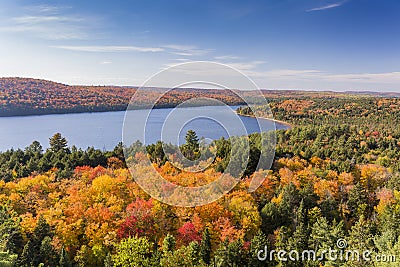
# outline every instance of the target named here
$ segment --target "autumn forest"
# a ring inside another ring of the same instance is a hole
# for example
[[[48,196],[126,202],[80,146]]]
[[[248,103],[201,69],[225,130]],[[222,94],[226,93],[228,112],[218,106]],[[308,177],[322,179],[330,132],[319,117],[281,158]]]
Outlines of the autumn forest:
[[[184,186],[193,187],[212,182],[227,168],[232,148],[231,139],[216,139],[204,153],[216,153],[216,159],[202,172],[185,172],[175,167],[164,153],[162,142],[147,146],[139,142],[126,147],[121,143],[111,151],[89,148],[85,150],[76,147],[59,133],[49,136],[49,146],[35,142],[24,149],[10,149],[0,153],[0,266],[224,266],[397,266],[400,256],[400,101],[397,97],[323,92],[288,93],[266,92],[274,118],[290,124],[290,129],[277,131],[275,155],[271,170],[257,169],[262,144],[259,132],[245,137],[250,145],[250,157],[239,183],[228,194],[209,204],[190,208],[170,206],[150,197],[135,181],[127,167],[133,168],[134,175],[152,181],[143,160],[150,159],[154,168],[171,182]],[[39,80],[9,78],[0,80],[0,112],[1,116],[93,111],[124,110],[135,89],[118,87],[90,87],[68,86]],[[282,261],[275,257],[261,262],[258,252],[266,247],[271,250],[314,250],[318,259],[326,249],[336,248],[338,239],[345,239],[348,249],[371,252],[371,260],[358,260],[330,259],[299,261]],[[195,132],[188,132],[185,144],[179,148],[187,158],[198,159],[199,141]],[[199,94],[194,88],[172,93],[159,107],[170,107]],[[259,105],[253,109],[243,106],[237,110],[239,114],[264,117],[270,108]],[[234,95],[215,91],[207,91],[207,95],[235,105],[243,103]],[[249,193],[250,180],[258,174],[266,179],[256,191]],[[376,255],[384,255],[392,261],[378,263]]]

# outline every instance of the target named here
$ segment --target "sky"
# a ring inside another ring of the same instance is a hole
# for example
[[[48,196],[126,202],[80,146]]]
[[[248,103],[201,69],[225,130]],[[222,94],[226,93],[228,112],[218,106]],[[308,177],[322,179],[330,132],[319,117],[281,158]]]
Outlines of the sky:
[[[273,89],[388,91],[400,92],[400,0],[250,0],[246,1],[228,0],[153,0],[146,1],[126,0],[106,1],[92,0],[0,0],[0,77],[28,77],[45,79],[70,84],[101,85],[122,85],[139,86],[154,74],[173,65],[193,61],[211,61],[226,64],[239,70],[250,77],[260,88]]]

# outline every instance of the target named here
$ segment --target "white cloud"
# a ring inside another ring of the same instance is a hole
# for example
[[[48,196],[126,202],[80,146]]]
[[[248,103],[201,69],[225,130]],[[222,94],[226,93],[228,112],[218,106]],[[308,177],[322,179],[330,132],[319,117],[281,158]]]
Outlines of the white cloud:
[[[164,51],[164,49],[159,47],[149,47],[129,46],[52,46],[55,48],[73,51],[86,52],[128,52],[132,51],[139,52],[160,52]]]
[[[267,82],[273,81],[283,85],[286,84],[296,84],[300,87],[306,83],[323,84],[327,86],[330,84],[341,84],[341,86],[353,86],[357,85],[362,86],[368,86],[368,88],[385,84],[388,85],[394,85],[395,89],[400,89],[397,84],[400,84],[400,72],[372,73],[350,73],[340,74],[330,73],[318,70],[302,70],[280,69],[279,70],[261,71],[256,71],[252,70],[248,71],[244,71],[244,73],[255,79]]]
[[[102,65],[106,65],[111,64],[113,63],[110,61],[104,61],[99,63]]]
[[[306,10],[308,11],[306,12],[318,11],[330,9],[342,6],[345,3],[343,2],[337,2],[339,3],[335,3],[322,6]]]
[[[82,18],[70,16],[22,16],[20,17],[16,17],[11,19],[17,24],[24,24],[28,25],[45,23],[50,22],[54,23],[55,22],[62,22],[66,23],[73,22],[82,22],[85,20]]]
[[[0,32],[19,34],[18,33],[24,34],[24,37],[31,36],[52,40],[79,39],[87,39],[89,35],[89,31],[97,26],[98,20],[87,15],[83,16],[75,14],[69,14],[65,10],[70,7],[43,5],[37,6],[28,6],[16,11],[16,15],[12,17],[3,17],[0,22]]]
[[[208,49],[202,49],[195,46],[187,45],[172,44],[168,45],[163,45],[162,47],[171,51],[169,52],[176,55],[185,56],[201,56],[209,53],[213,51],[214,50]]]
[[[258,66],[267,62],[264,61],[251,61],[247,62],[236,62],[224,63],[227,65],[233,68],[235,68],[242,71],[251,70],[256,69],[254,68],[260,67]]]
[[[25,9],[32,12],[39,13],[58,13],[63,10],[72,8],[68,6],[60,6],[52,5],[42,4],[40,5],[26,6]]]
[[[232,55],[224,55],[220,56],[215,56],[214,59],[219,60],[235,60],[240,59],[240,57]]]

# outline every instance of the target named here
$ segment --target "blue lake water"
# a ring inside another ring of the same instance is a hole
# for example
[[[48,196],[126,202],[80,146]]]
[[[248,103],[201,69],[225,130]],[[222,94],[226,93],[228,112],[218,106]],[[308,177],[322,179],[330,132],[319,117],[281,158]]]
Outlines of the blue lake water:
[[[85,149],[91,146],[101,149],[113,149],[122,139],[125,111],[113,112],[85,113],[14,117],[0,117],[0,151],[4,151],[10,148],[25,148],[35,140],[40,142],[44,148],[48,147],[49,137],[58,132],[68,139],[69,144]],[[218,106],[210,106],[206,107],[200,107],[180,108],[178,113],[171,117],[173,109],[156,109],[152,111],[146,122],[145,140],[147,144],[161,139],[166,142],[181,143],[188,129],[196,130],[197,136],[212,139],[217,139],[231,135],[241,135],[242,131],[237,131],[237,122],[231,116],[223,117],[225,111]],[[143,117],[144,110],[129,111],[129,127],[134,129],[128,139],[125,135],[125,141],[144,141],[142,134],[144,128],[135,123],[135,118]],[[248,133],[259,132],[260,128],[256,119],[251,117],[235,116],[239,117]],[[263,124],[261,128],[271,130],[288,128],[288,126],[266,120],[259,120]],[[184,117],[190,115],[203,114],[207,114],[182,125],[176,124]],[[209,117],[223,118],[223,121],[214,120]],[[169,121],[169,127],[165,127],[164,122]]]

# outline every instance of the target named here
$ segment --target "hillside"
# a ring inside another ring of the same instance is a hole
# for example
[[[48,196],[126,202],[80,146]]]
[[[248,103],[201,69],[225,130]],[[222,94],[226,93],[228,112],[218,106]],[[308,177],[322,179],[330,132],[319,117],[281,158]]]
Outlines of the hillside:
[[[65,113],[91,112],[110,111],[118,111],[125,110],[131,98],[136,91],[136,88],[130,87],[108,86],[71,86],[50,81],[27,78],[0,78],[0,116],[11,116],[34,115]],[[171,91],[158,101],[157,107],[173,107],[186,100],[195,97],[208,97],[220,100],[231,105],[243,104],[241,100],[231,92],[224,90],[181,89]],[[149,96],[158,90],[157,88],[147,88],[144,94]],[[142,99],[143,103],[147,103],[148,99]]]
[[[126,109],[132,96],[133,96],[137,89],[133,87],[109,86],[72,86],[45,80],[26,78],[0,78],[0,117],[9,116],[36,115],[64,113],[94,112],[107,111],[121,111]],[[169,92],[159,100],[156,106],[160,108],[167,107],[173,107],[181,103],[186,100],[198,97],[206,97],[220,100],[230,105],[240,105],[244,103],[239,97],[229,90],[181,88]],[[356,97],[357,98],[371,96],[385,96],[385,93],[375,93],[357,94],[353,92],[345,93],[341,93],[329,91],[324,92],[320,91],[278,90],[262,90],[265,97],[270,100],[278,99],[305,98],[326,98],[324,99]],[[146,88],[144,95],[152,96],[155,92],[159,92],[160,88]],[[257,103],[257,94],[253,91],[247,91],[245,94],[249,96],[254,96],[255,103]],[[150,100],[145,98],[140,100],[145,104]],[[396,95],[390,94],[391,98]]]

